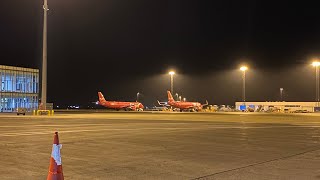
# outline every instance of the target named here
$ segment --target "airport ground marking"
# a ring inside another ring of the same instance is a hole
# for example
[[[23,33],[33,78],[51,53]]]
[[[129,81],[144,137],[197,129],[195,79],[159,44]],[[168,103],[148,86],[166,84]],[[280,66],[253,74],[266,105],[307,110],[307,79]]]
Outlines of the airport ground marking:
[[[283,160],[288,159],[299,156],[310,153],[315,152],[320,150],[320,148],[318,145],[316,148],[310,149],[299,153],[291,154],[293,155],[284,156],[277,158],[276,158],[269,160],[258,162],[243,166],[226,170],[218,172],[203,176],[191,179],[191,180],[195,180],[206,179],[213,176],[221,174],[226,173],[243,169],[260,165],[267,164],[269,163]]]
[[[96,126],[100,128],[97,129],[88,129],[68,130],[60,129],[59,132],[64,133],[69,133],[90,132],[111,131],[131,131],[152,130],[198,130],[219,129],[262,129],[281,128],[320,128],[320,126],[261,126],[251,126],[253,127],[239,126],[235,127],[225,126],[205,127],[165,127],[161,128],[157,127],[157,128],[152,127],[148,128],[101,128],[102,126]],[[41,132],[33,132],[35,131],[29,132],[9,132],[0,134],[0,137],[24,136],[39,135],[48,134],[52,134],[53,130],[40,129],[45,131]],[[75,128],[83,128],[81,127],[72,127]],[[109,126],[106,127],[110,127],[110,124]]]

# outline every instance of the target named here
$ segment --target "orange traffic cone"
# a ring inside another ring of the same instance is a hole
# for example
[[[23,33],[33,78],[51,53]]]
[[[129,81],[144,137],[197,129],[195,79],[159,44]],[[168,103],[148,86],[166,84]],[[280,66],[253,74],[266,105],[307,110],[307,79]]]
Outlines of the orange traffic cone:
[[[62,146],[63,145],[59,144],[58,132],[55,132],[54,137],[53,145],[50,160],[49,172],[48,173],[47,180],[64,180],[64,178],[62,168],[62,164],[61,159],[60,150]]]

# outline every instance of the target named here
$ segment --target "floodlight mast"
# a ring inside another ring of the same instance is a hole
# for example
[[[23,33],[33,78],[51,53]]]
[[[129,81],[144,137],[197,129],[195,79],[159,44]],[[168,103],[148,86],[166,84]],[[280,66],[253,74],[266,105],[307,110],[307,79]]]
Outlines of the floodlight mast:
[[[243,85],[243,89],[242,93],[244,94],[242,94],[243,100],[244,105],[246,100],[245,93],[245,89],[246,91],[245,86],[246,71],[248,70],[248,67],[244,66],[243,65],[240,69],[243,73],[242,72],[242,77],[243,83],[242,81]]]
[[[41,99],[41,103],[44,109],[45,110],[46,110],[47,96],[47,18],[48,4],[47,0],[44,0],[44,4],[43,6],[44,12],[44,16],[43,33],[43,54],[42,71],[42,86]]]
[[[173,93],[173,77],[175,73],[174,71],[170,71],[169,73],[170,77],[170,81],[171,89],[170,88],[172,95]]]
[[[316,86],[316,106],[319,107],[320,105],[320,89],[319,84],[320,84],[319,80],[320,76],[319,71],[320,63],[319,61],[315,61],[311,64],[315,67],[316,79],[316,84],[315,82]]]

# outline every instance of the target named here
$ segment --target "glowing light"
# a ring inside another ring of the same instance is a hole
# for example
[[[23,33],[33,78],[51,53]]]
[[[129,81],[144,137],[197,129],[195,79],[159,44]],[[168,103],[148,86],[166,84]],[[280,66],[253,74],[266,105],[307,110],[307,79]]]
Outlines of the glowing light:
[[[249,69],[245,66],[244,66],[240,67],[241,72],[242,71],[245,71]]]
[[[320,66],[320,62],[319,61],[315,61],[311,64],[315,67],[316,67]]]
[[[170,71],[169,74],[170,75],[174,75],[176,73],[174,71]]]

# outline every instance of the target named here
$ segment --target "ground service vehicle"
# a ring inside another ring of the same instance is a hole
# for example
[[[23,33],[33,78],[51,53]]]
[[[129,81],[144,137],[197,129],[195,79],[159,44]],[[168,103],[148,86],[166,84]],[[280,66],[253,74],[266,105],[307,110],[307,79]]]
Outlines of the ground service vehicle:
[[[23,114],[24,116],[26,114],[27,110],[28,109],[20,107],[18,108],[17,109],[17,115]]]

